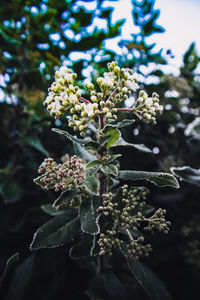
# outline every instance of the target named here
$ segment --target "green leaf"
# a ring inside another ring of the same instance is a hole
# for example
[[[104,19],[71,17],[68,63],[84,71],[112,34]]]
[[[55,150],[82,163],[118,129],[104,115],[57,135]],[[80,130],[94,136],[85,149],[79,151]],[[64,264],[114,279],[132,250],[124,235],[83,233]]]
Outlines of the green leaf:
[[[80,209],[79,215],[80,215],[81,228],[84,232],[92,234],[96,234],[99,233],[100,228],[99,227],[98,221],[99,215],[96,210],[99,205],[98,204],[98,199],[92,197],[90,198],[85,198],[81,204]]]
[[[119,140],[121,135],[120,131],[115,127],[117,126],[111,125],[106,125],[102,131],[102,132],[105,138],[106,137],[110,137],[106,140],[105,145],[106,143],[106,148],[109,148],[115,145],[118,140]]]
[[[200,169],[194,169],[188,166],[183,166],[185,167],[173,167],[170,169],[175,176],[177,176],[185,181],[189,182],[196,185],[200,186]]]
[[[98,179],[94,176],[87,176],[85,180],[83,180],[81,184],[83,184],[92,194],[97,195],[98,195],[99,187],[99,183]]]
[[[100,146],[99,143],[98,143],[94,141],[91,141],[87,142],[84,146],[85,149],[91,149],[98,150]]]
[[[101,165],[101,162],[98,160],[93,160],[89,162],[86,166],[86,168],[90,168],[96,166]]]
[[[163,282],[146,266],[142,263],[136,260],[131,259],[127,259],[127,262],[130,269],[138,282],[146,292],[152,300],[172,300],[172,299]]]
[[[117,126],[118,128],[122,128],[129,125],[133,124],[135,121],[134,119],[124,119],[124,120],[118,123]]]
[[[111,157],[108,162],[110,163],[111,162],[122,156],[121,154],[114,154],[116,155],[111,155]]]
[[[34,255],[29,255],[23,262],[17,265],[13,275],[10,282],[8,291],[6,295],[6,300],[11,300],[15,299],[16,300],[20,300],[24,298],[25,291],[27,287],[28,287],[30,282],[33,278],[34,260]]]
[[[110,165],[102,167],[102,171],[107,174],[116,175],[118,175],[118,170],[117,166],[116,166],[112,164],[110,164]]]
[[[22,142],[33,147],[34,148],[43,153],[47,156],[49,156],[49,154],[45,149],[38,138],[34,137],[29,137],[22,139]]]
[[[72,246],[72,248],[70,250],[69,254],[72,259],[77,259],[86,258],[90,256],[91,254],[91,250],[93,246],[93,241],[94,237],[90,235],[83,235],[82,240],[76,245]]]
[[[38,229],[34,235],[33,240],[30,246],[31,251],[32,250],[36,250],[41,248],[45,248],[58,247],[63,245],[71,241],[74,236],[79,232],[80,228],[80,221],[76,214],[77,213],[73,210],[67,210],[66,212],[60,215],[56,216],[52,219],[43,225]]]
[[[43,174],[39,176],[33,180],[36,184],[43,188],[45,188],[45,183],[40,180],[46,175],[44,174]]]
[[[66,190],[62,192],[58,198],[54,201],[53,206],[54,208],[58,208],[64,204],[64,205],[68,203],[80,193],[80,191],[76,190]]]
[[[79,144],[75,142],[73,142],[74,151],[76,155],[87,161],[93,160],[97,157],[93,155],[86,150]]]
[[[97,242],[98,241],[97,236],[98,235],[93,235],[93,244],[91,248],[90,255],[93,256],[94,256],[98,255],[100,251],[99,246]]]
[[[19,261],[19,253],[16,253],[10,257],[7,261],[2,275],[0,279],[0,287],[6,275],[15,263]]]
[[[76,142],[80,144],[84,144],[88,142],[88,140],[80,139],[79,139],[74,136],[70,135],[67,131],[61,130],[57,128],[52,128],[52,131],[57,133],[63,135],[73,142]]]
[[[46,205],[41,205],[41,209],[46,213],[51,216],[54,216],[62,214],[62,212],[57,210],[56,208],[52,207],[52,205],[50,204],[44,204]]]
[[[122,139],[124,138],[120,138],[118,142],[112,147],[116,147],[123,146],[132,147],[140,151],[148,153],[149,153],[153,152],[147,147],[143,144],[137,144],[127,143],[127,142]]]
[[[168,173],[153,172],[139,171],[132,171],[126,170],[128,171],[120,171],[118,177],[119,178],[125,180],[141,180],[145,179],[156,184],[157,185],[162,187],[165,186],[171,186],[175,188],[179,188],[179,184],[177,180],[172,174]]]

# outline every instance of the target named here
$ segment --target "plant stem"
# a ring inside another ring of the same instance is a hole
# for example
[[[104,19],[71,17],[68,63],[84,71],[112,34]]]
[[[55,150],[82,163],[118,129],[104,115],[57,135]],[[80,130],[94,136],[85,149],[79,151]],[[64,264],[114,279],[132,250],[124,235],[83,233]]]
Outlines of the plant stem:
[[[99,197],[102,202],[103,188],[104,182],[103,182],[104,180],[103,175],[100,171],[98,178],[99,182]],[[104,115],[100,115],[99,118],[99,128],[98,132],[99,131],[98,141],[100,144],[101,140],[101,133],[100,131],[104,128],[105,124],[105,122]],[[97,269],[97,273],[100,274],[102,270],[103,266],[103,257],[99,255],[98,258],[98,263],[97,261],[98,266]],[[102,223],[101,225],[100,223],[100,229],[101,227]]]
[[[117,111],[124,111],[131,112],[133,110],[130,108],[117,108]]]
[[[91,102],[83,97],[80,97],[80,101],[81,100],[86,103],[89,104],[87,103],[91,103]]]

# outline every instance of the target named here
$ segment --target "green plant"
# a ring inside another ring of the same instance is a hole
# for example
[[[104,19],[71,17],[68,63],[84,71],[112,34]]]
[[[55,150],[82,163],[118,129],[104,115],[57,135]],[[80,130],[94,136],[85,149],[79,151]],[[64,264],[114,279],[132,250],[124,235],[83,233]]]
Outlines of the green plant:
[[[46,158],[39,168],[40,176],[34,181],[44,189],[51,189],[62,192],[52,205],[46,205],[46,211],[55,216],[39,228],[35,234],[31,246],[32,250],[49,247],[56,247],[65,245],[75,239],[69,255],[74,259],[90,257],[94,261],[97,275],[104,273],[106,257],[119,253],[125,257],[130,268],[149,295],[153,299],[160,299],[161,295],[166,299],[170,299],[170,296],[156,276],[147,267],[136,261],[143,256],[148,257],[152,249],[151,244],[145,242],[151,238],[145,232],[153,233],[157,231],[168,233],[170,222],[165,219],[166,210],[160,208],[156,210],[151,206],[147,204],[148,189],[137,185],[131,186],[130,181],[147,180],[161,187],[168,186],[179,188],[177,180],[172,174],[155,172],[120,170],[119,160],[121,147],[129,147],[146,152],[152,152],[144,145],[127,143],[122,137],[119,129],[134,123],[134,118],[126,119],[119,121],[119,113],[124,112],[129,113],[131,117],[135,116],[147,123],[156,124],[156,114],[162,112],[162,107],[159,103],[159,96],[154,92],[150,98],[145,91],[141,90],[132,108],[119,107],[121,103],[138,90],[139,86],[131,68],[120,68],[116,62],[110,62],[108,66],[108,71],[94,83],[86,82],[85,87],[89,92],[88,99],[83,97],[78,87],[73,85],[77,74],[66,67],[62,67],[55,73],[55,80],[49,89],[49,93],[44,103],[51,115],[57,119],[68,119],[68,123],[71,128],[70,133],[53,127],[53,131],[64,136],[73,142],[75,155],[71,157],[67,155],[61,158],[62,163],[58,164],[51,158]],[[94,291],[88,290],[89,296],[96,297]]]

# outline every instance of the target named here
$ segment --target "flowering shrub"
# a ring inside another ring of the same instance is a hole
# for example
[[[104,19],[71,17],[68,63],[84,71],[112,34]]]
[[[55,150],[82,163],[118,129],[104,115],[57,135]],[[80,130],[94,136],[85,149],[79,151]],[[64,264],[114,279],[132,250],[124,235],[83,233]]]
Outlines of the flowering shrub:
[[[161,113],[163,108],[159,103],[159,96],[154,92],[150,98],[145,91],[141,90],[132,108],[123,107],[124,101],[139,89],[138,83],[131,69],[118,67],[117,62],[110,62],[108,66],[108,71],[94,83],[86,82],[85,87],[90,93],[89,99],[84,98],[79,88],[73,84],[77,75],[66,67],[62,67],[55,73],[55,80],[49,89],[49,93],[44,103],[51,115],[57,119],[68,120],[69,126],[73,128],[74,135],[54,127],[53,131],[66,137],[73,142],[75,155],[71,157],[65,156],[62,163],[58,164],[51,158],[47,158],[41,165],[39,169],[40,176],[34,181],[45,189],[53,189],[61,193],[52,205],[57,213],[55,217],[39,228],[34,236],[31,246],[32,250],[41,248],[62,246],[74,240],[74,244],[69,252],[72,258],[96,257],[98,266],[97,273],[103,272],[102,257],[114,255],[118,252],[125,257],[133,273],[153,299],[159,299],[164,290],[164,286],[160,284],[159,280],[153,275],[160,287],[153,287],[146,283],[147,278],[143,276],[145,266],[136,260],[143,256],[148,257],[152,249],[151,243],[145,241],[150,239],[146,234],[157,231],[168,233],[170,224],[165,218],[166,210],[160,208],[156,210],[151,206],[147,204],[149,191],[146,187],[130,185],[130,181],[147,180],[161,187],[168,186],[179,188],[177,180],[172,174],[155,172],[121,170],[118,160],[121,154],[113,154],[113,148],[119,152],[121,146],[128,147],[145,152],[152,152],[144,144],[129,144],[121,136],[120,128],[132,124],[135,119],[125,119],[119,123],[118,114],[122,111],[128,112],[148,123],[156,124],[156,115]],[[152,295],[157,288],[156,296]]]

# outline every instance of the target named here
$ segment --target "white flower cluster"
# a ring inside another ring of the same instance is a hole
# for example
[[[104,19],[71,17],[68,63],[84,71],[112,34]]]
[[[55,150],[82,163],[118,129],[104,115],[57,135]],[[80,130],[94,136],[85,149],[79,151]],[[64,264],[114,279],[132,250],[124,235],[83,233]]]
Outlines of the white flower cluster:
[[[148,97],[148,95],[145,91],[141,90],[139,94],[139,97],[134,105],[132,109],[133,111],[134,112],[146,122],[156,124],[156,114],[159,113],[161,114],[163,110],[163,106],[159,104],[159,96],[157,93],[153,93],[152,96],[153,97]]]
[[[63,115],[65,114],[66,110],[75,105],[78,104],[80,99],[81,93],[78,87],[77,86],[73,86],[74,81],[76,78],[78,76],[65,66],[63,66],[58,70],[60,71],[56,71],[55,77],[55,81],[54,81],[49,89],[49,93],[44,102],[44,104],[47,108],[49,111],[51,116],[53,116],[57,119],[58,119]]]
[[[132,93],[136,92],[139,86],[132,70],[128,68],[120,68],[117,62],[114,61],[108,64],[108,72],[105,72],[102,77],[97,78],[97,83],[101,91],[98,91],[93,83],[86,81],[85,86],[90,91],[90,96],[89,100],[82,97],[78,86],[74,86],[74,81],[78,75],[63,65],[55,74],[55,80],[49,89],[49,93],[44,103],[51,115],[58,119],[67,114],[72,117],[69,121],[69,126],[80,133],[81,137],[85,135],[85,132],[89,125],[89,122],[93,122],[97,121],[97,117],[101,116],[104,120],[111,119],[117,119],[117,114],[119,104],[127,99]],[[150,99],[144,91],[141,91],[137,100],[133,108],[129,110],[147,122],[156,123],[155,113],[162,112],[162,107],[159,103],[158,95],[155,92]]]

